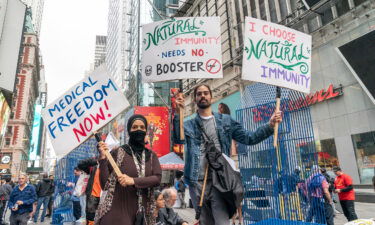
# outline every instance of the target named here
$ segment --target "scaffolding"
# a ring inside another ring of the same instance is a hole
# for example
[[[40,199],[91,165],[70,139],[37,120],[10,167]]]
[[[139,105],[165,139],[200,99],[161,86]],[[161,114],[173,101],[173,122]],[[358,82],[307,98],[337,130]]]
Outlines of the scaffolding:
[[[245,197],[243,205],[244,224],[325,224],[324,208],[319,208],[324,202],[322,193],[317,193],[319,204],[312,203],[312,191],[310,184],[319,170],[313,132],[310,110],[305,102],[301,101],[303,94],[282,88],[281,104],[280,108],[283,112],[283,121],[279,127],[279,143],[277,148],[273,147],[273,137],[268,139],[256,145],[250,146],[239,144],[238,150],[239,158],[239,165],[245,189]],[[245,129],[254,131],[268,122],[275,108],[275,86],[258,83],[248,86],[243,94],[241,108],[236,111],[237,121],[244,125]]]

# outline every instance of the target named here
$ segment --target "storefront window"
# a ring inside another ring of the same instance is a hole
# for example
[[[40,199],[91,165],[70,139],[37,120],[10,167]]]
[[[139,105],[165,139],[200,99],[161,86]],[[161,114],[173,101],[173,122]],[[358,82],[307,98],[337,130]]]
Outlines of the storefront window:
[[[356,157],[359,172],[361,184],[371,184],[372,177],[375,175],[375,132],[373,131],[374,132],[370,132],[352,135],[352,139]]]
[[[316,146],[318,157],[318,162],[320,167],[322,167],[330,169],[334,166],[339,166],[339,162],[338,160],[336,147],[334,139],[326,139],[324,140],[320,140],[316,142]]]

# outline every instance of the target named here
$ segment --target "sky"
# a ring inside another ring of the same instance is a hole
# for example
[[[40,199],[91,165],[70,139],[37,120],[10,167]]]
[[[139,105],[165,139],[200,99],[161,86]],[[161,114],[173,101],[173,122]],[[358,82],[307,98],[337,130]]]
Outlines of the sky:
[[[48,104],[52,102],[56,99],[72,86],[84,77],[84,72],[90,69],[90,64],[94,63],[95,39],[96,35],[106,35],[107,31],[107,26],[108,0],[45,0],[40,38],[40,47],[45,68],[45,74],[48,87]],[[48,136],[47,141],[47,147],[52,147],[51,143]]]
[[[72,86],[84,77],[84,72],[90,69],[90,64],[94,62],[95,39],[96,35],[106,35],[107,31],[107,24],[108,0],[45,0],[42,24],[40,38],[41,51],[45,68],[46,79],[48,87],[48,103],[52,102]]]

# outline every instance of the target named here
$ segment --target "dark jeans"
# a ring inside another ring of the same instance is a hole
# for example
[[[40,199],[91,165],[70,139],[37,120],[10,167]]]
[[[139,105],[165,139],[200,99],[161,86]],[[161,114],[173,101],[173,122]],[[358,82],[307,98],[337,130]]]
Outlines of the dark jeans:
[[[358,218],[355,212],[354,201],[355,200],[340,200],[340,203],[343,210],[343,212],[348,221],[352,221],[358,219]]]
[[[43,203],[43,209],[41,217],[41,222],[44,222],[44,220],[47,208],[48,208],[48,204],[50,199],[50,196],[46,196],[42,197],[39,197],[38,199],[36,211],[34,217],[34,222],[36,223],[38,219],[39,215],[40,209]]]
[[[73,214],[76,220],[80,219],[81,217],[81,208],[80,201],[73,201]]]
[[[29,212],[25,212],[27,213],[20,214],[12,213],[10,217],[10,225],[27,225],[27,223],[30,217],[29,214]]]
[[[308,213],[306,220],[308,222],[312,222],[315,217],[315,223],[324,224],[325,224],[325,211],[324,200],[323,198],[315,197],[311,197],[310,200],[310,205]]]
[[[324,204],[325,212],[326,224],[329,225],[334,225],[334,211],[332,205],[326,202]]]
[[[5,200],[1,200],[0,203],[0,225],[3,221],[3,218],[4,212],[6,208],[7,205],[7,201]]]
[[[52,211],[53,209],[52,208],[54,200],[53,194],[52,196],[51,194],[50,199],[48,205],[48,210],[47,214],[50,215],[52,215]]]

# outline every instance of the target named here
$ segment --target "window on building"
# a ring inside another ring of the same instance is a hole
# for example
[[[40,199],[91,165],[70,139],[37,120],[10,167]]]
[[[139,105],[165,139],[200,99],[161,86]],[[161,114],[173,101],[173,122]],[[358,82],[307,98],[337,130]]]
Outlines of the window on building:
[[[256,7],[255,1],[253,0],[250,1],[251,11],[251,17],[256,18],[257,18]]]
[[[297,4],[298,0],[290,0],[292,12],[294,12],[297,8]]]
[[[357,6],[367,1],[368,0],[354,0],[355,7],[356,6]]]
[[[321,16],[322,22],[322,24],[323,26],[327,24],[333,20],[333,15],[331,7],[330,7],[326,9],[322,12]]]
[[[339,166],[339,163],[337,155],[337,151],[334,139],[326,139],[324,140],[320,140],[316,142],[316,147],[318,158],[318,162],[320,167],[329,168],[331,169],[334,166]]]
[[[259,0],[260,13],[262,21],[263,20],[267,20],[266,10],[265,7],[265,0]]]
[[[239,3],[238,1],[234,1],[236,14],[236,19],[237,25],[236,23],[236,28],[238,32],[238,37],[239,45],[240,47],[243,43],[242,27],[241,20],[240,8]],[[244,14],[245,12],[245,7],[244,9]],[[247,14],[247,9],[246,12]],[[246,0],[245,1],[246,3]]]
[[[283,0],[279,1],[280,5],[281,17],[282,20],[286,19],[286,18],[288,14],[287,5],[286,0]]]
[[[8,134],[12,134],[12,126],[7,126],[7,130],[6,133]]]
[[[319,27],[319,26],[318,22],[317,17],[314,17],[308,20],[308,26],[309,32],[312,32],[318,29]]]
[[[352,140],[357,162],[358,170],[359,170],[360,180],[361,184],[371,184],[372,178],[375,174],[375,131],[370,132],[352,135]]]
[[[247,0],[242,0],[242,4],[243,12],[244,17],[248,16],[248,9]],[[238,1],[237,1],[235,1],[235,5],[236,3],[237,2],[237,6],[238,5]]]
[[[275,0],[269,0],[269,6],[270,10],[271,22],[276,22],[274,23],[278,22],[277,20],[277,16],[276,9]]]
[[[5,146],[9,146],[11,142],[11,138],[5,138]]]
[[[344,14],[350,10],[349,3],[347,0],[341,0],[343,1],[339,1],[336,3],[336,7],[338,16],[340,16]]]

